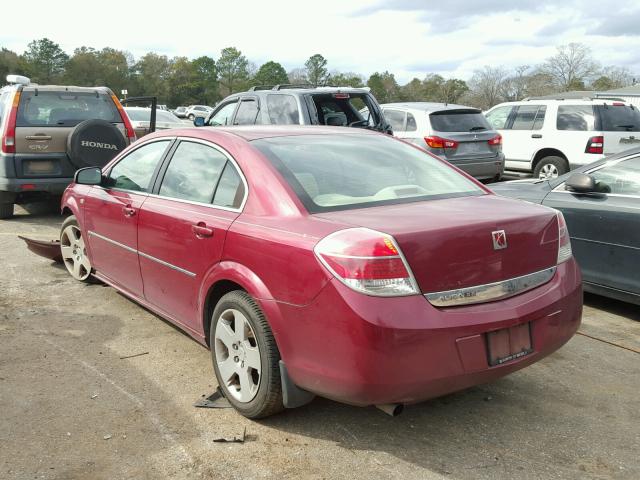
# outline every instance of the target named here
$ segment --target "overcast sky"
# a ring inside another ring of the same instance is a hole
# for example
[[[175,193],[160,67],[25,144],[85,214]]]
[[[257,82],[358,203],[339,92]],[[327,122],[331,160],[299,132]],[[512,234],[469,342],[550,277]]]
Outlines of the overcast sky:
[[[222,47],[235,46],[257,65],[269,60],[279,61],[287,70],[302,66],[310,54],[321,53],[328,60],[330,70],[354,71],[368,76],[375,71],[389,70],[402,83],[431,72],[468,79],[474,70],[485,65],[515,66],[538,63],[555,53],[557,45],[580,41],[592,49],[595,59],[606,65],[625,66],[640,77],[640,1],[504,0],[465,1],[461,0],[331,0],[209,1],[189,0],[153,3],[116,0],[97,2],[91,0],[51,1],[31,0],[23,5],[14,1],[2,8],[4,20],[0,29],[0,46],[22,53],[31,39],[47,37],[58,43],[68,53],[83,45],[99,48],[107,46],[130,51],[136,58],[149,51],[172,56],[194,57],[208,55],[217,58]]]

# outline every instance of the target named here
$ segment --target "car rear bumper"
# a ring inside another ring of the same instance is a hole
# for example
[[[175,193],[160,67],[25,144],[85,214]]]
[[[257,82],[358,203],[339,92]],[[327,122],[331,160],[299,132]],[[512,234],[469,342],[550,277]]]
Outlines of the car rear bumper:
[[[328,284],[310,305],[302,307],[279,304],[283,325],[289,325],[286,332],[275,332],[282,355],[292,379],[299,387],[325,397],[356,405],[395,403],[414,403],[496,379],[538,361],[559,348],[571,338],[580,324],[582,305],[581,277],[576,263],[573,259],[558,266],[556,274],[550,282],[533,290],[505,300],[470,306],[438,309],[430,305],[422,295],[393,298],[370,297],[354,292],[335,280]],[[486,332],[530,323],[532,353],[496,366],[490,366],[488,361]]]
[[[447,160],[453,165],[477,179],[488,179],[503,176],[505,165],[504,154],[500,153],[499,155],[489,158],[457,160]]]
[[[45,197],[52,195],[61,195],[65,189],[73,180],[72,178],[25,179],[7,178],[0,177],[0,203],[19,203],[36,198]]]

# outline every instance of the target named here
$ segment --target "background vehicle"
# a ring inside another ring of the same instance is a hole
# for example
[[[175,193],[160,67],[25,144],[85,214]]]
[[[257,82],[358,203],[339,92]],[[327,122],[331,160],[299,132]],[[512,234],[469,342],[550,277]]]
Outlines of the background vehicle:
[[[302,85],[277,85],[273,87],[254,87],[248,91],[231,95],[221,101],[204,123],[208,126],[242,125],[315,125],[346,126],[368,128],[387,133],[392,133],[377,102],[368,90],[348,87],[313,87]],[[366,107],[371,114],[364,116],[358,111]]]
[[[9,74],[7,81],[13,84],[0,89],[0,133],[2,140],[0,155],[0,218],[10,218],[13,214],[13,205],[39,200],[45,200],[52,195],[60,195],[72,180],[74,172],[79,168],[93,165],[100,166],[105,164],[136,138],[128,118],[118,100],[107,87],[90,88],[69,86],[31,85],[28,78]]]
[[[187,107],[185,106],[177,106],[173,111],[174,115],[175,115],[179,118],[186,118]]]
[[[210,107],[201,105],[193,105],[188,107],[184,113],[184,117],[192,121],[196,118],[206,118],[214,110]]]
[[[61,228],[62,255],[71,276],[84,281],[92,274],[176,324],[211,349],[214,369],[222,392],[239,412],[254,419],[309,402],[315,394],[357,405],[376,405],[395,413],[403,403],[412,403],[498,378],[543,358],[566,342],[580,324],[582,294],[579,271],[573,259],[562,215],[552,209],[500,197],[438,158],[381,133],[330,127],[273,127],[176,129],[146,136],[103,169],[82,169],[63,197],[63,207],[70,215]]]
[[[478,179],[485,180],[490,179],[499,180],[504,170],[504,156],[502,152],[502,138],[489,124],[479,109],[453,104],[419,102],[381,104],[385,117],[392,127],[394,136],[415,144],[437,155]]]
[[[492,185],[492,189],[498,194],[522,199],[559,209],[565,216],[575,256],[582,270],[585,290],[624,301],[640,304],[640,276],[637,269],[640,264],[640,148],[633,149],[583,167],[555,179],[518,181]]]
[[[535,100],[505,103],[495,106],[486,113],[487,120],[503,137],[503,147],[507,170],[532,172],[535,178],[554,178],[570,170],[632,147],[640,142],[640,113],[637,108],[627,103],[608,100],[568,100]]]
[[[150,119],[151,109],[143,107],[125,107],[125,110],[130,119],[137,138],[141,138],[142,137],[150,132]],[[175,115],[168,111],[157,109],[156,114],[156,130],[161,130],[173,128],[184,128],[185,124],[178,118]]]

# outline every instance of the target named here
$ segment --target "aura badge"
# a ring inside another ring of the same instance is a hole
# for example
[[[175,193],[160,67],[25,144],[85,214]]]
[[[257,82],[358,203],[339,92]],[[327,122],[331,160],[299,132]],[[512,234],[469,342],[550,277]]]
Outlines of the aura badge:
[[[492,234],[493,246],[494,250],[499,250],[507,248],[507,241],[506,234],[504,230],[499,230],[497,231],[493,231]]]

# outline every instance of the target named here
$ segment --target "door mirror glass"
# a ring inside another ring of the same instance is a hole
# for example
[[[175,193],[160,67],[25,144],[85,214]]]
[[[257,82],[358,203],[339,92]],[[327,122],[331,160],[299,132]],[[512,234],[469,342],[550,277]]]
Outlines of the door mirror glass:
[[[595,192],[596,188],[595,179],[590,175],[582,173],[573,173],[567,180],[565,184],[565,190],[578,193],[584,193]]]
[[[86,167],[78,170],[75,174],[74,182],[78,184],[87,185],[100,185],[102,180],[102,172],[100,168],[96,167]]]
[[[205,122],[205,121],[204,117],[196,116],[193,122],[196,127],[199,127],[204,126]]]

